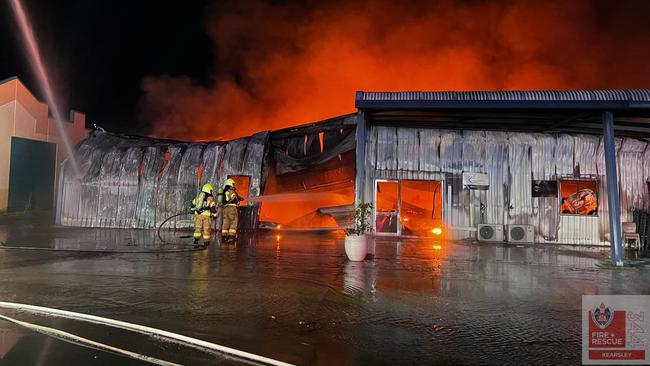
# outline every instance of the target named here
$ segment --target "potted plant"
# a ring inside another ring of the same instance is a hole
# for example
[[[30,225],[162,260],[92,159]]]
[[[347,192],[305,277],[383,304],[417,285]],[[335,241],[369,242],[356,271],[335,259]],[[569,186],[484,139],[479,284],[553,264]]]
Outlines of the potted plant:
[[[354,223],[352,227],[345,230],[346,231],[345,244],[345,251],[347,256],[350,261],[363,261],[368,253],[368,249],[367,234],[372,232],[372,226],[370,220],[370,216],[373,206],[369,203],[361,203],[356,207],[354,215]]]

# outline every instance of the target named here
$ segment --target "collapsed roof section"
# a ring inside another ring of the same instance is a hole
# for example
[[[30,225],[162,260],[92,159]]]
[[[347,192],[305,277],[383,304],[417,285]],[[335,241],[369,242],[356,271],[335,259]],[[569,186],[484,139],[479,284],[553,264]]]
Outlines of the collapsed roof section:
[[[354,150],[355,146],[355,137],[354,133],[355,127],[355,114],[348,114],[318,122],[271,132],[271,141],[276,174],[280,175],[304,170],[324,163],[344,153]]]
[[[208,182],[220,187],[229,176],[249,176],[248,197],[257,197],[262,193],[270,166],[273,175],[287,175],[282,183],[296,180],[295,174],[308,172],[338,156],[354,150],[354,115],[346,115],[318,122],[271,132],[265,131],[250,136],[229,141],[189,142],[114,134],[100,129],[93,130],[75,149],[76,158],[80,163],[80,177],[76,177],[72,169],[64,169],[60,177],[57,210],[57,223],[70,226],[136,228],[154,228],[172,216],[187,211],[189,203],[201,185]],[[258,202],[249,205],[246,227],[255,227],[258,220]],[[174,227],[186,227],[191,225],[189,214],[170,220],[167,226]],[[300,179],[299,186],[304,187],[304,179]]]

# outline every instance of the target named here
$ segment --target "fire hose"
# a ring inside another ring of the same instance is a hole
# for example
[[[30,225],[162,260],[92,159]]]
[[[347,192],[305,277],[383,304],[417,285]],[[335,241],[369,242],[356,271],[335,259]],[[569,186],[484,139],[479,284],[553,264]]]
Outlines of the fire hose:
[[[123,250],[110,250],[98,249],[86,250],[77,248],[73,249],[50,248],[46,248],[18,245],[12,245],[4,241],[0,241],[0,249],[6,249],[42,251],[57,251],[80,252],[105,253],[160,253],[161,249]],[[191,215],[191,213],[183,212],[167,218],[157,227],[157,236],[162,244],[179,244],[166,241],[161,234],[161,230],[166,223],[177,217],[185,215]],[[203,244],[201,247],[195,248],[185,248],[165,249],[164,252],[184,252],[188,251],[201,250],[207,248]],[[178,238],[184,239],[191,238],[193,235],[183,235]]]
[[[184,212],[169,217],[166,219],[158,226],[157,231],[157,235],[160,241],[167,244],[168,242],[162,238],[161,234],[161,230],[164,225],[171,220],[177,217],[179,217],[185,215],[190,215],[191,213]],[[193,237],[190,235],[182,235],[184,236],[180,236],[180,238],[188,238]]]
[[[0,308],[40,315],[70,319],[83,322],[102,325],[134,332],[162,340],[193,348],[202,351],[218,354],[251,364],[281,366],[293,366],[292,364],[259,355],[172,332],[137,324],[81,313],[26,304],[0,301]],[[79,344],[84,346],[118,354],[161,365],[172,365],[173,363],[103,344],[56,329],[42,326],[22,321],[2,315],[2,319],[38,332],[47,335],[72,343]]]
[[[185,215],[193,215],[193,213],[185,212],[184,212],[171,216],[166,219],[158,226],[157,231],[157,236],[159,240],[163,243],[167,244],[170,243],[163,239],[162,235],[161,234],[161,230],[166,223],[175,218]],[[178,237],[182,239],[192,238],[192,235],[182,235]]]
[[[95,249],[91,250],[75,249],[62,249],[44,248],[25,246],[19,246],[11,245],[4,241],[0,241],[0,249],[34,250],[45,251],[67,251],[82,252],[105,253],[157,253],[161,250],[152,250],[148,249],[144,250],[99,250]],[[185,215],[192,215],[192,213],[187,212],[183,212],[171,216],[165,219],[157,228],[157,236],[161,243],[166,244],[179,244],[175,243],[169,242],[162,237],[161,230],[170,220]],[[184,252],[189,249],[178,248],[173,250],[167,249],[166,252]],[[192,238],[192,235],[182,235],[178,237],[182,239]],[[201,247],[188,250],[200,250],[206,248],[205,243]]]

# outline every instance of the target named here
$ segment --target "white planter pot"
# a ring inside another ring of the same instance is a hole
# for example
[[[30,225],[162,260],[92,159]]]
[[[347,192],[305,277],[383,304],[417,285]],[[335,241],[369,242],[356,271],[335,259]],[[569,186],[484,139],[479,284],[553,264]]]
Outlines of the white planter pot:
[[[355,235],[353,236],[345,236],[345,251],[347,256],[350,261],[363,261],[368,253],[367,235]]]

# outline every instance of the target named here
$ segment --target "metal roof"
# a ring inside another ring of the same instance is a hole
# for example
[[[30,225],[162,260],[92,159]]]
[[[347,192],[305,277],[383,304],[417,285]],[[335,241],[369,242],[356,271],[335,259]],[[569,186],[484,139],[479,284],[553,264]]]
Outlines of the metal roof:
[[[508,108],[560,108],[583,109],[633,109],[637,108],[650,109],[650,89],[611,89],[607,90],[536,90],[482,91],[413,91],[391,92],[379,92],[357,91],[356,96],[356,107],[361,109],[366,108],[485,108],[493,109]]]
[[[422,127],[456,129],[517,131],[551,133],[573,133],[602,134],[602,111],[613,111],[615,118],[615,133],[620,136],[643,138],[650,138],[650,89],[622,89],[618,90],[540,90],[518,91],[417,91],[395,92],[369,92],[359,91],[356,95],[356,107],[363,112],[368,123],[408,127]]]

